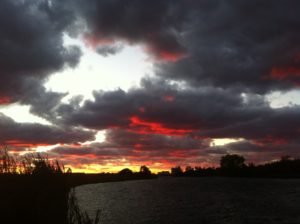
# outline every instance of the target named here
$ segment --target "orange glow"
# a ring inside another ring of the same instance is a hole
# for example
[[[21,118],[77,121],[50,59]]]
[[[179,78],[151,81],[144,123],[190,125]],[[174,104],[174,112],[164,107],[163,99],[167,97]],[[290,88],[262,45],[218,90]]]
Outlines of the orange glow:
[[[145,121],[136,116],[132,116],[130,119],[131,122],[130,127],[135,129],[130,129],[127,131],[137,132],[141,134],[160,134],[178,136],[182,136],[187,134],[188,133],[192,132],[192,130],[190,129],[176,129],[164,127],[163,126],[162,124],[154,122],[151,122]]]
[[[122,164],[110,164],[104,165],[94,164],[75,166],[77,165],[70,165],[66,164],[65,167],[69,167],[71,168],[73,173],[117,173],[123,169],[128,168],[135,172],[139,172],[140,168],[140,165],[133,164],[128,165]],[[152,173],[157,173],[165,170],[170,171],[171,166],[176,166],[176,164],[150,164],[150,165],[145,163],[145,165],[149,167]]]

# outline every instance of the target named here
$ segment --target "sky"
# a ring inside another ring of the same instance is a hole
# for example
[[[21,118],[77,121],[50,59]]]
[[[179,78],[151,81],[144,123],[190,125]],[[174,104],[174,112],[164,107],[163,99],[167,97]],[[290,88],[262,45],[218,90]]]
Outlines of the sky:
[[[50,158],[57,159],[77,172],[115,172],[126,167],[136,170],[142,165],[148,165],[152,171],[166,170],[174,166],[218,166],[221,156],[228,154],[239,154],[244,156],[247,162],[262,163],[275,160],[286,155],[300,157],[300,90],[300,29],[299,1],[222,0],[150,0],[1,0],[0,8],[0,144],[16,154],[46,152]]]

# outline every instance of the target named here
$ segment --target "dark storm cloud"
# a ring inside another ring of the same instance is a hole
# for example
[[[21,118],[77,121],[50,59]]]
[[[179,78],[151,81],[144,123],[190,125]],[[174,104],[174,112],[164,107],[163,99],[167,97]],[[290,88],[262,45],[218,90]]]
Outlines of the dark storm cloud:
[[[211,85],[235,89],[239,91],[251,91],[262,93],[277,89],[293,87],[297,80],[299,84],[299,72],[297,72],[300,66],[298,57],[300,50],[300,42],[299,44],[300,33],[297,27],[300,22],[300,18],[298,12],[300,5],[299,1],[242,1],[238,0],[228,1],[216,1],[198,1],[198,3],[193,3],[195,8],[191,9],[190,20],[186,27],[182,39],[189,56],[173,64],[162,64],[158,70],[158,74],[166,78],[175,79],[186,81],[190,84],[196,86]],[[274,69],[280,68],[282,74],[287,76],[285,80],[278,77],[274,76]]]
[[[75,146],[70,146],[66,145],[57,147],[48,152],[54,157],[58,155],[69,161],[74,159],[84,157],[86,159],[85,163],[90,164],[97,162],[103,165],[112,161],[116,162],[120,165],[128,160],[132,163],[136,163],[140,164],[162,162],[166,163],[166,161],[176,164],[186,160],[188,156],[195,160],[208,155],[212,152],[206,152],[205,149],[209,147],[210,140],[197,140],[186,136],[184,137],[167,136],[155,134],[143,134],[133,133],[129,131],[125,131],[120,129],[109,129],[106,134],[106,140],[103,142],[95,142],[87,145]],[[79,161],[70,162],[74,165],[78,165]]]
[[[40,0],[36,1],[31,0],[27,1],[13,1],[3,0],[0,4],[1,13],[0,14],[0,73],[1,77],[0,84],[0,96],[9,99],[9,101],[14,101],[18,100],[26,95],[28,89],[26,87],[28,80],[35,80],[36,85],[41,84],[47,76],[53,72],[63,69],[66,66],[75,66],[78,62],[81,52],[79,48],[75,46],[63,47],[62,35],[74,19],[71,12],[62,4],[58,7],[56,1],[44,1]]]
[[[184,137],[168,136],[156,134],[141,134],[123,130],[119,129],[109,129],[106,134],[106,140],[100,143],[98,142],[92,143],[88,145],[76,146],[61,146],[54,149],[51,151],[54,152],[64,154],[80,155],[85,154],[91,154],[101,156],[110,155],[114,155],[118,154],[126,156],[134,155],[136,151],[140,151],[140,153],[152,153],[162,155],[167,155],[167,154],[177,150],[190,151],[196,150],[198,151],[208,147],[210,142],[209,140],[198,140],[191,138],[187,136]]]
[[[254,94],[238,94],[234,91],[213,88],[181,89],[174,85],[170,85],[165,82],[143,79],[141,88],[132,89],[127,92],[120,90],[101,92],[94,92],[94,100],[85,101],[80,108],[78,101],[73,100],[75,107],[71,104],[58,107],[55,113],[62,118],[55,122],[73,126],[79,126],[98,130],[103,129],[107,130],[105,143],[95,143],[82,148],[88,151],[82,151],[72,147],[63,147],[54,151],[59,154],[76,155],[84,153],[88,155],[109,160],[115,157],[126,157],[133,161],[164,161],[174,165],[188,161],[193,164],[197,160],[201,163],[208,163],[217,164],[221,155],[228,153],[237,153],[245,155],[249,161],[256,162],[277,159],[286,154],[298,156],[299,145],[298,140],[300,123],[299,122],[300,107],[296,106],[280,108],[271,108],[266,100],[262,96]],[[209,146],[213,138],[242,138],[246,140],[235,143],[231,143],[224,146]]]
[[[262,142],[271,141],[294,141],[298,137],[300,124],[298,119],[300,112],[300,107],[296,106],[280,108],[271,108],[266,100],[262,96],[254,94],[238,94],[234,91],[212,88],[188,89],[182,90],[175,86],[162,81],[155,81],[147,79],[143,79],[141,88],[132,89],[127,92],[120,90],[94,92],[94,100],[86,100],[80,108],[78,101],[74,100],[73,103],[58,106],[54,111],[56,117],[60,117],[53,122],[73,126],[79,126],[98,130],[114,128],[120,128],[134,133],[145,134],[159,134],[169,136],[190,136],[194,138],[243,138]],[[126,141],[135,141],[136,137],[133,136]]]
[[[72,128],[64,129],[54,126],[45,125],[34,123],[18,123],[6,116],[0,113],[0,143],[6,145],[14,145],[19,146],[26,145],[30,146],[39,145],[48,145],[62,143],[73,143],[82,142],[95,139],[94,138],[95,133],[91,131],[85,131]]]
[[[18,101],[22,104],[32,105],[29,111],[52,122],[58,126],[51,126],[36,124],[19,124],[1,114],[1,134],[0,141],[4,143],[41,144],[69,143],[92,140],[94,132],[78,130],[73,128],[86,128],[98,130],[109,129],[105,143],[91,143],[90,148],[61,146],[52,151],[61,154],[95,155],[102,156],[125,155],[135,157],[137,161],[139,156],[157,157],[168,156],[176,162],[180,158],[195,156],[200,150],[203,156],[235,151],[249,153],[259,153],[273,147],[272,153],[284,153],[283,144],[295,155],[298,144],[300,107],[296,106],[277,109],[271,108],[265,98],[265,94],[272,91],[291,89],[300,84],[300,30],[299,1],[277,1],[205,0],[201,1],[185,0],[172,1],[134,0],[99,0],[49,1],[43,0],[13,1],[3,0],[0,4],[0,104]],[[74,67],[79,62],[81,51],[77,46],[63,46],[63,33],[82,38],[100,54],[104,56],[117,53],[120,49],[114,44],[119,42],[142,45],[147,53],[155,57],[154,67],[157,80],[153,78],[143,79],[140,88],[133,88],[126,92],[120,89],[112,91],[95,91],[93,100],[82,101],[82,96],[73,97],[69,103],[61,103],[61,99],[67,94],[48,91],[42,86],[51,73],[60,71],[69,66]],[[207,146],[211,138],[245,138],[244,142],[234,143],[220,148]],[[175,80],[182,81],[186,86],[168,84]]]
[[[56,115],[52,113],[55,109],[61,102],[61,99],[67,95],[67,93],[60,93],[49,91],[47,91],[45,87],[41,85],[40,84],[38,80],[32,78],[28,78],[23,82],[23,86],[22,91],[23,91],[27,94],[25,94],[19,97],[19,101],[21,104],[30,105],[30,111],[31,113],[39,116],[49,120],[51,119]]]
[[[157,76],[170,81],[178,80],[187,84],[185,89],[169,85],[164,82],[156,82],[150,79],[144,79],[140,88],[132,89],[127,92],[120,90],[94,92],[94,100],[85,101],[81,108],[78,103],[60,106],[54,111],[60,118],[54,122],[96,129],[114,129],[110,131],[106,141],[129,148],[141,147],[141,151],[146,152],[151,151],[151,157],[156,156],[154,148],[170,153],[189,148],[181,138],[187,138],[189,143],[200,143],[204,139],[219,138],[244,138],[244,141],[230,144],[225,147],[203,147],[201,154],[214,156],[231,151],[252,154],[261,153],[262,157],[272,159],[276,155],[284,152],[282,144],[289,148],[291,153],[296,153],[300,109],[296,106],[277,109],[271,108],[265,98],[265,94],[277,90],[285,90],[295,88],[299,83],[299,71],[300,33],[298,27],[300,20],[298,9],[300,5],[299,1],[243,1],[237,0],[227,1],[215,0],[193,1],[118,1],[103,1],[91,0],[84,4],[80,1],[82,7],[75,6],[77,12],[88,26],[87,40],[101,47],[101,43],[119,41],[126,41],[131,44],[142,44],[157,58],[154,68]],[[170,145],[167,138],[173,138],[174,148],[165,146]],[[181,139],[183,146],[178,145],[176,139]],[[273,147],[272,151],[267,154],[268,149]],[[127,149],[125,154],[133,152]]]
[[[111,40],[120,39],[135,44],[145,44],[148,52],[159,58],[163,58],[172,60],[172,57],[181,57],[185,52],[183,47],[180,43],[180,29],[187,14],[184,10],[183,4],[179,1],[169,1],[132,0],[91,0],[87,1],[77,0],[77,11],[82,18],[86,21],[89,29],[89,34],[93,39],[106,40]]]
[[[148,122],[154,122],[162,124],[166,129],[193,129],[206,128],[223,125],[227,124],[235,120],[247,119],[247,117],[252,117],[260,112],[255,110],[240,114],[234,110],[239,107],[244,108],[243,100],[241,96],[221,89],[208,88],[193,90],[179,90],[172,86],[160,81],[153,81],[145,78],[142,82],[142,88],[133,89],[126,92],[122,90],[94,92],[94,100],[89,100],[85,101],[82,107],[73,107],[70,105],[61,105],[57,110],[57,115],[63,118],[57,122],[65,123],[71,125],[79,125],[90,128],[99,129],[104,129],[112,127],[120,127],[124,128],[129,127],[136,118]]]
[[[101,55],[105,57],[110,56],[108,55],[113,55],[120,52],[121,51],[123,47],[120,45],[101,45],[103,46],[99,46],[96,48],[96,52]]]
[[[300,65],[299,55],[300,49],[299,45],[300,33],[298,27],[300,20],[298,9],[300,5],[299,1],[293,0],[288,2],[280,0],[275,2],[270,0],[262,2],[258,0],[250,1],[235,0],[231,1],[213,0],[196,1],[184,0],[175,1],[125,0],[93,0],[85,1],[77,0],[75,5],[76,11],[86,23],[89,29],[91,39],[95,42],[121,40],[127,41],[131,44],[144,44],[148,52],[152,53],[158,58],[174,62],[157,64],[157,74],[165,78],[185,81],[194,86],[214,85],[220,87],[232,88],[239,91],[263,93],[276,89],[282,89],[293,88],[295,84],[299,84]]]
[[[133,149],[140,150],[144,152],[149,151],[158,151],[162,154],[170,151],[177,150],[200,150],[209,146],[210,140],[200,140],[194,139],[188,136],[169,136],[157,134],[144,134],[121,130],[115,129],[111,129],[113,130],[109,130],[106,136],[106,142],[116,143],[119,146],[127,147]]]
[[[279,142],[283,141],[292,142],[298,139],[299,134],[300,120],[299,122],[300,106],[295,106],[293,107],[287,107],[269,110],[263,110],[259,108],[262,112],[260,116],[256,116],[251,119],[249,119],[239,122],[233,123],[227,126],[217,128],[212,130],[208,130],[204,131],[201,135],[216,138],[242,138],[251,139],[259,141],[263,143],[268,142]]]

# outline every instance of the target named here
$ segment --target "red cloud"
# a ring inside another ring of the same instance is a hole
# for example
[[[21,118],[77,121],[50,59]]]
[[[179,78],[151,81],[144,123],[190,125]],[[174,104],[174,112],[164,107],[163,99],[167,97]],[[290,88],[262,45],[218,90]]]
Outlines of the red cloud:
[[[153,56],[155,60],[160,61],[162,60],[163,61],[175,62],[187,56],[185,52],[179,51],[175,51],[173,52],[165,50],[159,49],[155,48],[157,47],[148,46],[145,48],[145,52],[146,52]]]
[[[164,61],[175,62],[187,56],[186,52],[183,51],[178,49],[170,50],[162,49],[161,47],[155,46],[157,45],[155,42],[151,41],[147,42],[147,40],[145,40],[146,44],[145,42],[146,47],[144,49],[146,53],[148,53],[153,56],[155,60],[159,61],[163,60]],[[93,34],[85,33],[83,36],[83,40],[86,46],[91,47],[89,48],[95,49],[100,45],[112,45],[115,41],[115,39],[111,38],[105,38],[101,37],[102,35],[98,32],[99,33]],[[119,38],[119,39],[128,43],[128,44],[132,44],[135,42],[127,38]]]
[[[299,78],[300,76],[300,68],[295,67],[279,68],[276,67],[271,70],[271,77],[278,80],[289,80],[291,78]]]
[[[300,84],[300,79],[299,81],[300,75],[300,69],[299,65],[300,59],[300,53],[297,53],[292,61],[293,65],[285,66],[276,66],[271,69],[271,72],[270,77],[273,79],[281,81],[285,81],[298,85]]]
[[[34,148],[40,146],[50,146],[50,144],[40,143],[31,143],[25,142],[18,140],[9,140],[4,142],[6,143],[4,144],[18,147],[28,147],[28,148],[32,147]]]
[[[83,40],[86,46],[90,47],[90,48],[95,49],[98,47],[96,46],[103,45],[110,45],[114,43],[114,40],[113,39],[97,38],[97,36],[91,34],[85,33],[83,36]]]
[[[176,129],[164,127],[163,124],[162,124],[155,122],[151,122],[143,120],[136,116],[132,116],[130,119],[130,127],[129,131],[138,132],[136,133],[145,134],[161,134],[165,135],[182,136],[187,134],[188,133],[192,132],[192,130],[190,129]]]
[[[167,95],[163,97],[163,101],[168,102],[173,102],[175,98],[176,97],[169,95]]]
[[[146,109],[143,107],[139,107],[138,109],[140,113],[145,113]]]
[[[175,52],[175,53],[164,51],[160,51],[157,56],[161,59],[166,61],[175,62],[187,56],[185,55],[187,54],[185,54],[181,52]]]
[[[0,97],[0,105],[3,104],[7,104],[11,102],[11,99],[9,97],[3,96],[4,97]]]

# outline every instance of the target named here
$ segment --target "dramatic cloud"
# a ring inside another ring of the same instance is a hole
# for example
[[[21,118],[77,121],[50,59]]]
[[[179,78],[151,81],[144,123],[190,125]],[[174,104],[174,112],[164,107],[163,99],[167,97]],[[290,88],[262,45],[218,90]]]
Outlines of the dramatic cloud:
[[[300,30],[299,1],[293,0],[289,1],[255,0],[250,1],[194,0],[163,1],[155,0],[41,0],[13,1],[3,0],[0,4],[0,53],[0,104],[4,105],[17,101],[22,104],[30,105],[30,112],[51,122],[52,126],[28,123],[20,124],[1,114],[0,118],[1,134],[0,143],[14,145],[65,144],[52,150],[51,153],[62,155],[74,164],[82,163],[127,164],[150,161],[164,166],[179,163],[210,163],[215,164],[220,155],[232,152],[247,155],[254,161],[270,160],[283,154],[298,155],[300,123],[299,119],[300,107],[296,105],[279,108],[272,108],[267,100],[267,94],[277,91],[298,90],[300,82]],[[81,40],[88,48],[105,57],[116,54],[121,51],[123,45],[139,45],[149,55],[148,59],[153,63],[153,75],[149,78],[143,78],[139,87],[130,88],[127,92],[120,89],[105,91],[100,89],[93,92],[93,99],[84,100],[84,96],[71,96],[68,103],[61,101],[69,93],[59,93],[48,90],[42,84],[55,72],[62,71],[68,67],[75,67],[80,60],[81,54],[79,47],[64,45],[63,38],[65,34]],[[216,138],[231,138],[244,140],[222,146],[213,146],[212,141]],[[83,143],[94,138],[94,134],[100,130],[106,131],[106,138],[103,142]]]
[[[74,46],[63,47],[62,33],[66,32],[66,28],[72,21],[72,14],[66,7],[58,8],[54,2],[50,5],[50,1],[13,1],[5,0],[0,3],[1,12],[0,17],[0,52],[2,52],[0,56],[0,93],[1,103],[6,103],[17,100],[27,94],[27,88],[29,80],[35,80],[35,84],[39,84],[50,74],[61,69],[65,66],[72,66],[76,65],[79,59],[81,52],[79,48]]]
[[[139,164],[158,163],[162,164],[166,162],[170,165],[176,165],[183,162],[186,163],[189,157],[200,159],[205,157],[211,153],[205,149],[209,148],[210,140],[200,140],[189,137],[182,137],[168,136],[156,134],[140,134],[118,129],[110,129],[106,135],[106,141],[102,143],[92,143],[87,145],[75,146],[62,146],[54,148],[50,152],[53,156],[58,155],[66,159],[67,161],[71,159],[75,160],[72,165],[78,165],[77,160],[84,156],[84,157],[90,159],[85,163],[92,164],[96,162],[104,165],[114,160],[120,160],[119,165],[126,163],[128,161]],[[196,163],[193,160],[191,162]]]
[[[242,137],[244,138],[251,139],[264,142],[274,142],[274,143],[282,141],[288,142],[289,141],[293,141],[298,138],[299,134],[299,128],[300,124],[298,118],[300,113],[300,109],[299,105],[294,107],[287,107],[278,109],[274,109],[267,111],[260,111],[262,112],[260,116],[256,116],[252,119],[248,119],[243,122],[237,123],[233,123],[229,126],[225,127],[220,127],[214,130],[209,130],[204,132],[203,135],[209,136],[215,138],[225,138],[229,137],[238,138]]]
[[[73,143],[84,142],[90,140],[94,140],[95,133],[91,131],[86,131],[75,129],[67,128],[69,129],[63,129],[58,127],[38,124],[36,123],[17,123],[10,118],[0,113],[0,143],[3,145],[8,145],[28,147],[32,146],[47,145],[52,145],[62,143]]]
[[[262,116],[272,111],[268,104],[261,97],[249,96],[243,96],[227,90],[211,88],[191,89],[181,90],[176,87],[161,81],[151,81],[144,78],[141,88],[132,89],[127,92],[120,90],[102,92],[104,91],[94,92],[94,100],[88,100],[84,102],[82,107],[67,105],[62,105],[58,107],[56,112],[58,116],[62,118],[57,121],[65,124],[97,129],[104,129],[113,127],[124,128],[128,128],[132,131],[138,132],[167,134],[168,135],[177,135],[186,134],[196,130],[206,130],[213,129],[255,119],[258,116]]]
[[[189,132],[195,129],[224,125],[229,123],[233,120],[248,118],[242,116],[251,116],[251,114],[242,114],[237,117],[239,111],[233,111],[237,107],[245,107],[242,96],[226,90],[210,88],[180,90],[161,81],[152,81],[148,79],[144,79],[141,83],[142,87],[124,92],[123,90],[94,92],[94,100],[88,100],[84,102],[82,107],[67,105],[62,105],[58,107],[56,113],[60,118],[57,122],[64,123],[70,125],[78,125],[90,128],[99,129],[104,129],[112,127],[130,128],[139,132],[139,128],[144,129],[145,132],[157,132],[169,134],[180,134],[182,129]],[[257,102],[250,102],[254,107]],[[233,107],[223,112],[224,108]],[[253,111],[253,116],[260,111]],[[257,104],[264,104],[258,100]]]
[[[121,51],[122,50],[122,46],[120,45],[100,45],[102,46],[97,46],[96,50],[98,54],[102,55],[102,56],[106,57],[110,55],[113,55]]]
[[[188,49],[189,56],[173,64],[162,64],[158,70],[158,74],[166,78],[186,81],[195,86],[212,85],[222,87],[235,89],[239,91],[251,91],[262,93],[276,89],[293,88],[299,81],[299,39],[300,35],[297,25],[300,21],[297,9],[299,2],[295,1],[290,1],[287,3],[283,1],[246,1],[216,1],[194,1],[198,3],[191,3],[194,7],[191,11],[189,23],[184,27],[186,31],[182,37],[185,48]]]
[[[183,46],[180,42],[180,31],[187,15],[183,9],[183,5],[181,1],[153,1],[145,0],[141,1],[137,0],[132,1],[128,0],[116,0],[112,1],[108,0],[91,0],[87,1],[77,0],[75,4],[77,3],[77,11],[81,17],[85,20],[89,29],[88,32],[89,39],[96,43],[95,39],[98,39],[98,43],[117,40],[123,40],[129,43],[145,45],[145,50],[152,54],[157,58],[169,61],[175,61],[185,56],[186,52]]]
[[[141,157],[159,161],[162,157],[167,158],[175,165],[185,155],[186,159],[207,157],[209,161],[216,163],[221,154],[233,152],[244,154],[257,152],[267,155],[263,158],[273,159],[281,153],[284,153],[284,147],[282,146],[280,153],[275,150],[281,144],[295,146],[299,135],[299,121],[300,107],[295,106],[274,109],[270,107],[267,101],[262,96],[254,94],[238,94],[234,91],[212,88],[180,89],[175,85],[170,85],[165,82],[143,79],[141,88],[132,89],[127,92],[121,90],[101,92],[94,92],[94,100],[86,100],[80,108],[77,102],[73,108],[70,104],[58,107],[56,113],[61,119],[56,122],[71,126],[84,127],[99,130],[109,130],[104,143],[97,146],[93,145],[87,146],[88,150],[84,152],[103,159],[101,152],[105,149],[105,155],[110,149],[114,156]],[[243,142],[229,144],[227,147],[210,147],[213,138],[222,138],[247,139]],[[67,153],[76,154],[76,149],[60,148],[58,152],[62,154]],[[293,147],[294,151],[290,151],[294,156],[297,148]],[[253,161],[258,161],[254,156],[250,155]],[[270,153],[263,153],[273,147]],[[78,153],[83,152],[78,149]]]
[[[248,2],[236,0],[231,1],[211,0],[198,1],[182,0],[177,1],[121,0],[92,0],[86,1],[78,0],[69,2],[70,8],[74,9],[77,15],[86,25],[86,40],[96,49],[102,49],[101,45],[121,40],[131,44],[139,44],[144,45],[147,52],[155,56],[157,62],[161,61],[174,62],[158,64],[157,74],[169,79],[183,80],[195,86],[214,85],[219,87],[234,88],[240,91],[253,91],[262,93],[276,89],[283,89],[290,88],[299,83],[299,36],[298,25],[300,21],[298,13],[299,2],[294,0],[287,2],[280,0],[275,2],[270,0],[262,2],[258,0]],[[104,53],[108,50],[104,48]]]

